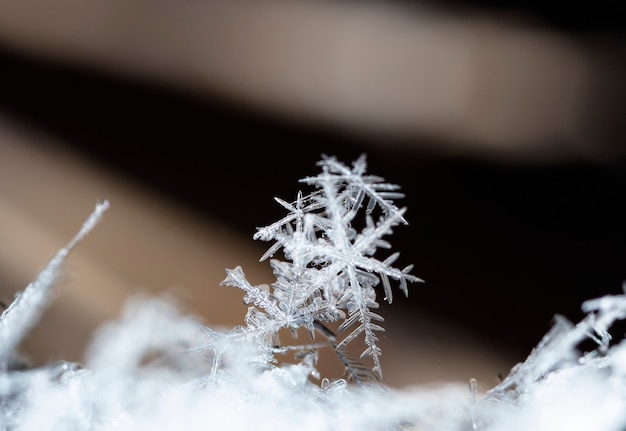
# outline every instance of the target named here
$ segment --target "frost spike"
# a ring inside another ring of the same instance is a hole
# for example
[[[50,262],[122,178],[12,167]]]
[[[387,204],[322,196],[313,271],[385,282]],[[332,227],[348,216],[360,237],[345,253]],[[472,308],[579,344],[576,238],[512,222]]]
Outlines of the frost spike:
[[[83,224],[79,232],[62,248],[56,254],[39,274],[36,279],[27,286],[16,298],[0,317],[0,367],[6,367],[8,361],[16,348],[29,331],[38,321],[51,299],[50,292],[57,284],[63,262],[72,249],[93,229],[109,206],[109,201],[98,202],[92,213]]]

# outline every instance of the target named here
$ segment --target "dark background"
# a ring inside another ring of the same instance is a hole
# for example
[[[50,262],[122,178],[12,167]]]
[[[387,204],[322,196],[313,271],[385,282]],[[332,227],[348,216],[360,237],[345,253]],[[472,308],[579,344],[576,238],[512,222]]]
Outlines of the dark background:
[[[317,173],[315,163],[324,152],[349,164],[365,151],[371,172],[401,186],[407,197],[398,204],[407,207],[408,227],[400,227],[389,241],[402,253],[398,266],[414,263],[414,273],[427,283],[412,287],[408,300],[398,300],[394,307],[432,313],[462,324],[524,356],[546,331],[555,312],[578,321],[582,301],[601,295],[619,293],[626,276],[626,158],[597,162],[512,163],[438,155],[431,151],[420,151],[419,141],[405,147],[371,142],[331,130],[295,124],[204,94],[202,97],[73,65],[48,62],[12,51],[0,45],[0,112],[57,136],[81,153],[187,206],[252,235],[256,226],[269,224],[284,214],[272,197],[294,198],[299,187],[298,178]],[[450,7],[480,6],[501,12],[516,11],[567,33],[595,33],[623,37],[622,15],[609,2],[551,7],[547,2],[447,2]],[[621,137],[612,137],[619,146]]]

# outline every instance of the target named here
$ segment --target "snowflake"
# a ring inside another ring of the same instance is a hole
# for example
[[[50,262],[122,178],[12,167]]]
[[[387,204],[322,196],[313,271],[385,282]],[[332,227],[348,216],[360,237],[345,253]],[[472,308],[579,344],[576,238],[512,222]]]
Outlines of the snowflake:
[[[254,239],[275,242],[261,258],[261,262],[269,258],[276,280],[271,286],[263,285],[254,286],[247,281],[241,267],[227,270],[227,278],[220,284],[242,289],[245,293],[244,302],[251,305],[245,320],[247,326],[236,329],[232,335],[259,343],[268,362],[272,362],[273,354],[281,349],[277,344],[277,334],[280,329],[290,328],[295,336],[299,328],[306,328],[313,338],[316,331],[323,334],[346,367],[347,378],[360,383],[371,377],[379,379],[382,375],[377,333],[384,330],[380,324],[385,319],[372,310],[379,307],[375,287],[382,281],[386,301],[392,303],[391,279],[396,281],[404,294],[408,295],[407,283],[423,281],[410,274],[413,265],[400,269],[391,266],[400,255],[395,252],[382,261],[375,257],[376,250],[390,248],[390,244],[382,238],[392,233],[394,226],[407,223],[403,216],[405,211],[394,204],[393,200],[404,197],[397,185],[385,183],[382,177],[366,175],[366,159],[363,155],[349,168],[334,157],[323,156],[318,164],[323,169],[319,175],[302,179],[302,183],[316,187],[313,192],[305,196],[300,191],[294,203],[275,198],[289,213],[280,220],[257,230]],[[368,369],[346,355],[345,347],[362,334],[366,347],[360,357],[370,357],[374,365]],[[348,335],[339,340],[323,323],[342,321],[338,329],[339,333],[351,329]],[[365,216],[363,229],[359,231],[352,225],[359,224],[355,217],[362,212]],[[287,261],[271,258],[280,251]],[[373,218],[377,208],[379,212],[378,219]]]

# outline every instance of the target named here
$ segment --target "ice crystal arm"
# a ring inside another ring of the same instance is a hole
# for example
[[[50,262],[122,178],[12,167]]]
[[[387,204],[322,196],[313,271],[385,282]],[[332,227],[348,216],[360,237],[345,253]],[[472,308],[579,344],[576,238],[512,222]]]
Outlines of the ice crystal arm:
[[[109,205],[108,200],[97,204],[93,212],[84,223],[80,230],[64,248],[60,249],[57,253],[49,262],[34,281],[29,284],[0,316],[0,362],[4,365],[31,328],[36,324],[51,298],[51,290],[56,286],[64,260],[70,252],[93,228],[98,222]]]
[[[361,155],[353,164],[353,169],[348,168],[334,157],[323,156],[322,160],[317,164],[323,167],[323,173],[315,177],[307,177],[300,181],[311,185],[332,183],[347,184],[344,196],[348,199],[345,203],[353,211],[349,214],[355,214],[361,207],[366,195],[369,200],[366,209],[367,214],[371,213],[376,206],[380,207],[384,214],[388,215],[399,211],[392,199],[403,198],[404,194],[396,191],[401,187],[394,184],[384,183],[382,177],[371,175],[364,175],[367,167],[365,155]],[[406,220],[402,217],[402,223],[407,224]]]
[[[291,227],[291,223],[294,222],[298,225],[303,221],[305,214],[317,211],[323,208],[323,203],[313,200],[315,193],[305,197],[299,191],[296,201],[292,203],[287,202],[277,197],[275,198],[276,202],[289,211],[289,214],[278,221],[268,226],[259,228],[253,239],[265,240],[265,241],[273,239],[285,227]],[[265,256],[259,260],[265,260]]]

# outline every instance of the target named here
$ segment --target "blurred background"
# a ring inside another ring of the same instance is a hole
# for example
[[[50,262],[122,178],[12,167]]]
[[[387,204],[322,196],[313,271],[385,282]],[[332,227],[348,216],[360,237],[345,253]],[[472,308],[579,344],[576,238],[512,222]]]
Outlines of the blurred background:
[[[245,311],[239,292],[218,285],[226,269],[241,264],[252,283],[272,282],[268,264],[256,262],[268,245],[251,240],[256,228],[282,218],[283,210],[272,198],[294,199],[304,176],[315,174],[321,154],[335,155],[347,164],[366,153],[370,172],[402,186],[409,226],[399,227],[389,241],[401,254],[398,265],[415,264],[413,273],[426,281],[380,311],[388,320],[383,344],[385,380],[392,385],[475,378],[488,388],[536,345],[556,313],[578,321],[582,301],[605,294],[620,294],[626,275],[626,189],[624,21],[613,2],[601,1],[581,6],[553,2],[264,0],[144,1],[25,1],[0,3],[0,296],[8,303],[74,233],[99,199],[111,199],[111,207],[100,226],[73,253],[58,298],[23,348],[36,364],[59,358],[79,361],[95,328],[118,315],[125,298],[136,292],[167,292],[211,325],[241,324]]]

